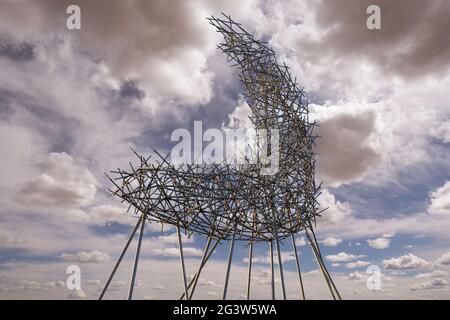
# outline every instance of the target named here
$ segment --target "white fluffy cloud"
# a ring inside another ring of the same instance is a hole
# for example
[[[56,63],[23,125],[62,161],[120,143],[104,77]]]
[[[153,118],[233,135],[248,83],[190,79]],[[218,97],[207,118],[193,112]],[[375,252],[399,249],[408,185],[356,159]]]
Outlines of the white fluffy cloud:
[[[350,273],[349,272],[348,279],[351,280],[360,280],[364,278],[365,276],[361,273],[357,271],[355,271]]]
[[[89,209],[86,213],[89,217],[91,223],[96,224],[103,224],[106,222],[118,222],[126,224],[133,223],[137,222],[133,219],[131,219],[130,215],[126,213],[126,209],[122,207],[119,207],[111,205],[98,205],[100,206],[95,206]]]
[[[358,260],[358,261],[346,263],[345,266],[347,268],[353,269],[354,268],[366,267],[366,266],[370,265],[370,262]]]
[[[154,287],[153,285],[152,290],[159,291],[163,290],[167,290],[168,289],[164,286],[160,284],[155,286]]]
[[[391,239],[382,237],[374,239],[368,239],[367,242],[371,248],[378,249],[384,249],[389,248],[390,243]]]
[[[111,258],[110,258],[109,254],[96,250],[92,250],[94,251],[84,252],[85,251],[74,253],[75,254],[63,253],[61,256],[62,260],[70,262],[91,263],[105,263],[109,262]]]
[[[51,153],[37,165],[43,171],[39,176],[23,185],[20,189],[18,198],[22,202],[29,205],[41,205],[50,206],[73,207],[87,205],[93,200],[97,190],[98,182],[91,172],[87,169],[77,164],[71,156],[63,152],[61,153]]]
[[[336,246],[340,244],[343,240],[339,238],[329,237],[321,241],[322,244],[326,246]]]
[[[448,281],[444,279],[438,278],[434,278],[429,281],[413,285],[409,286],[411,290],[422,290],[439,289],[448,288]]]
[[[329,208],[323,212],[320,220],[321,224],[326,224],[324,225],[332,224],[330,225],[341,223],[352,214],[352,210],[348,203],[343,203],[335,199],[334,195],[329,192],[327,189],[321,191],[319,198],[319,203],[321,204],[321,208]]]
[[[430,278],[443,277],[447,276],[448,273],[446,271],[440,270],[435,270],[435,271],[424,273],[420,273],[414,276],[414,278],[419,279],[425,279]]]
[[[180,253],[179,249],[174,247],[170,247],[172,248],[154,249],[153,251],[154,255],[168,257],[179,257]],[[202,250],[192,247],[183,247],[183,255],[186,257],[201,257],[203,254]]]
[[[84,299],[86,298],[86,296],[85,292],[81,289],[76,289],[78,290],[71,290],[68,296],[67,295],[67,299],[73,300]]]
[[[325,256],[326,260],[333,262],[346,262],[354,260],[365,256],[361,255],[355,255],[343,252],[341,252],[335,255],[329,255]]]
[[[162,241],[163,243],[170,244],[178,244],[178,237],[176,233],[173,233],[169,235],[159,236],[157,239]],[[194,238],[193,237],[189,237],[183,234],[181,236],[183,244],[184,243],[192,243],[194,242]]]
[[[433,191],[431,191],[429,195],[430,199],[430,203],[428,207],[428,212],[433,215],[450,215],[450,181],[447,181],[444,185],[440,187]]]
[[[440,265],[442,265],[446,266],[450,265],[450,252],[449,252],[442,254],[435,262]]]
[[[401,256],[397,258],[394,258],[383,260],[384,268],[388,270],[407,270],[420,269],[429,268],[433,266],[433,264],[429,262],[410,253],[409,254]]]
[[[302,237],[295,239],[295,244],[298,246],[302,246],[306,245],[306,241],[305,237]]]
[[[268,253],[267,255],[261,256],[256,256],[252,257],[252,263],[261,264],[270,264],[271,262],[270,254]],[[281,254],[281,258],[283,263],[295,260],[295,255],[293,251],[282,251]],[[278,255],[276,252],[273,256],[273,260],[274,264],[278,264]],[[247,257],[242,260],[243,263],[248,263],[249,259]]]

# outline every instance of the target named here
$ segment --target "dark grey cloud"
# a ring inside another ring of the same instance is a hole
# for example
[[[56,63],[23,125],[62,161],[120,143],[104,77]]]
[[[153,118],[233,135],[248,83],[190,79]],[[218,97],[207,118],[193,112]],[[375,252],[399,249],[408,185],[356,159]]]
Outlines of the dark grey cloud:
[[[192,2],[180,0],[171,1],[159,0],[144,1],[140,0],[129,2],[117,0],[99,0],[95,1],[83,0],[39,0],[39,10],[48,19],[52,21],[52,28],[57,29],[57,22],[62,23],[61,28],[65,28],[66,8],[70,5],[75,4],[81,7],[82,27],[78,34],[82,48],[102,58],[113,60],[111,66],[118,70],[132,69],[136,70],[144,60],[157,56],[171,57],[176,56],[183,50],[192,47],[203,46],[207,41],[201,29],[202,21],[192,16],[196,13]]]
[[[319,122],[320,126],[317,130],[317,134],[319,135],[317,151],[319,155],[318,160],[318,171],[329,183],[350,181],[359,178],[371,167],[375,166],[380,157],[367,143],[367,141],[371,134],[375,132],[375,114],[372,112],[366,112],[358,115],[345,114],[341,114],[331,117]]]
[[[411,0],[407,1],[395,0],[356,0],[328,1],[322,0],[313,7],[318,25],[322,30],[326,29],[330,30],[326,35],[318,40],[301,39],[300,43],[303,50],[311,50],[311,58],[317,62],[321,55],[333,54],[342,57],[365,57],[376,63],[387,71],[406,76],[415,76],[445,70],[450,64],[450,41],[448,41],[448,30],[450,30],[450,2],[443,0]],[[368,16],[366,12],[367,7],[373,4],[378,5],[381,9],[381,30],[369,30],[366,26],[366,20]]]
[[[145,97],[145,92],[138,87],[138,85],[137,81],[131,80],[125,80],[121,85],[119,92],[120,96],[124,98],[132,98],[141,99]]]
[[[21,42],[17,43],[6,39],[0,39],[0,56],[8,58],[17,61],[29,61],[35,58],[34,46],[32,44],[25,42]]]
[[[213,76],[206,68],[208,56],[215,46],[208,40],[216,35],[209,27],[206,19],[208,6],[200,1],[188,1],[176,0],[172,1],[156,0],[148,1],[140,0],[129,2],[114,0],[100,0],[96,1],[82,0],[75,1],[61,0],[37,0],[25,6],[22,2],[0,3],[0,33],[21,41],[33,41],[38,44],[51,46],[60,41],[74,46],[74,49],[94,61],[101,61],[105,66],[105,72],[109,77],[119,79],[135,79],[139,81],[141,89],[145,90],[146,96],[165,99],[178,99],[191,104],[208,102],[212,95],[210,83]],[[77,4],[81,10],[81,30],[70,30],[66,29],[67,6]]]

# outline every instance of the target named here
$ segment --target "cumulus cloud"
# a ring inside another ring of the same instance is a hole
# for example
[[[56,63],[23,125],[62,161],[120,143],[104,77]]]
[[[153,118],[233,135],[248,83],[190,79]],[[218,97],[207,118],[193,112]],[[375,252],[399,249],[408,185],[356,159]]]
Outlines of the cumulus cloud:
[[[409,254],[401,256],[397,258],[394,258],[383,260],[384,268],[388,270],[409,270],[429,268],[433,266],[433,264],[429,262],[410,253]]]
[[[346,264],[345,265],[346,268],[350,268],[351,269],[356,268],[365,267],[371,264],[370,263],[370,262],[358,260],[359,261],[351,262],[350,262]]]
[[[445,1],[423,1],[417,0],[409,1],[406,7],[404,3],[385,0],[372,1],[368,0],[347,0],[337,3],[325,1],[314,7],[318,25],[329,30],[320,40],[312,43],[315,52],[323,52],[324,46],[330,50],[329,54],[342,55],[349,55],[355,57],[363,57],[375,63],[387,73],[393,72],[408,77],[421,75],[447,68],[450,64],[449,54],[450,50],[450,45],[442,41],[445,37],[445,32],[449,27],[449,22],[447,18],[450,12],[450,4]],[[365,27],[367,15],[366,10],[370,4],[380,5],[382,17],[382,28],[374,32]]]
[[[445,143],[450,143],[450,127],[448,124],[448,122],[445,122],[438,125],[437,126],[430,129],[430,135],[440,140]]]
[[[120,1],[99,1],[94,4],[90,1],[79,0],[75,3],[80,6],[82,14],[82,32],[71,35],[93,59],[102,59],[108,67],[110,73],[117,78],[131,78],[140,80],[146,91],[165,98],[182,100],[188,103],[196,103],[207,102],[212,96],[212,75],[207,68],[207,58],[215,48],[214,41],[210,38],[216,36],[210,29],[206,20],[207,12],[204,4],[199,1],[175,1],[169,4],[165,1],[135,1],[131,4],[125,4]],[[61,37],[66,36],[65,19],[66,8],[74,2],[68,1],[35,1],[27,10],[21,5],[8,5],[8,10],[3,10],[1,16],[2,24],[11,29],[19,19],[23,21],[20,35],[25,38],[33,37],[38,33],[50,36],[57,34]],[[125,17],[128,23],[118,23]]]
[[[166,290],[168,289],[164,286],[160,284],[157,285],[152,287],[152,290],[159,291]]]
[[[430,200],[430,203],[428,207],[428,212],[433,215],[446,215],[450,214],[450,181],[447,181],[444,185],[440,187],[435,190],[430,192],[429,196]]]
[[[252,263],[261,264],[270,264],[271,262],[270,254],[268,253],[267,255],[261,256],[253,256],[252,259]],[[293,251],[282,251],[281,254],[281,259],[283,263],[295,260],[295,255]],[[278,254],[274,252],[273,259],[274,264],[278,264]],[[244,263],[248,263],[250,259],[246,258],[245,258],[241,261]]]
[[[217,297],[218,296],[217,292],[213,291],[208,291],[207,294],[207,296],[213,297]]]
[[[201,276],[198,280],[198,285],[201,286],[205,286],[218,287],[218,285],[213,281],[206,279],[202,277]],[[194,274],[189,274],[188,276],[188,280],[192,280],[194,278]]]
[[[348,279],[351,280],[362,280],[364,277],[365,276],[361,273],[357,271],[353,272],[352,272],[348,274]]]
[[[391,239],[382,237],[374,239],[368,239],[367,242],[371,248],[378,249],[384,249],[389,248],[390,243]]]
[[[177,244],[178,242],[178,237],[176,233],[173,233],[169,235],[159,236],[157,239],[162,241],[163,243],[170,244]],[[194,238],[193,237],[189,237],[186,235],[182,234],[181,236],[182,238],[182,242],[185,243],[192,243],[194,242]]]
[[[319,125],[317,133],[321,138],[318,141],[317,151],[319,155],[318,160],[318,172],[326,181],[329,185],[339,185],[340,183],[357,180],[364,176],[368,169],[376,165],[380,155],[368,144],[368,140],[372,134],[376,132],[375,127],[375,112],[368,112],[357,114],[347,114],[343,113],[329,116],[322,120],[318,117]]]
[[[127,282],[122,280],[119,280],[112,283],[113,288],[114,287],[119,288],[127,286]]]
[[[115,222],[123,224],[131,225],[135,225],[136,221],[130,217],[130,214],[126,210],[126,208],[107,204],[102,205],[94,206],[79,214],[87,217],[85,222],[98,225],[102,225],[111,222]]]
[[[154,249],[153,251],[154,255],[168,257],[179,257],[180,253],[179,249],[178,248],[170,247],[172,248]],[[183,255],[186,257],[201,257],[203,254],[202,250],[198,249],[199,248],[187,247],[183,247]]]
[[[302,246],[306,245],[306,241],[305,237],[302,237],[295,239],[295,244],[298,246]]]
[[[48,282],[44,285],[47,287],[54,288],[64,288],[65,286],[65,282],[63,281],[50,281],[52,282]]]
[[[450,252],[449,252],[442,254],[435,262],[440,265],[442,265],[446,266],[450,265]]]
[[[322,214],[320,220],[321,224],[329,225],[333,225],[337,224],[341,222],[347,218],[352,214],[352,210],[349,204],[341,202],[335,199],[335,196],[326,189],[323,189],[319,197],[319,202],[322,208],[327,208]]]
[[[94,280],[90,280],[86,281],[87,286],[88,285],[97,286],[101,284],[101,281],[97,279],[92,279]]]
[[[94,251],[85,252],[83,251],[75,253],[74,254],[64,253],[61,255],[61,259],[68,262],[92,263],[107,263],[109,262],[111,258],[110,258],[109,254],[96,250],[92,250]]]
[[[38,163],[38,167],[42,170],[42,174],[27,183],[20,188],[18,198],[22,202],[28,205],[39,205],[52,206],[73,207],[85,205],[91,202],[96,194],[98,182],[91,172],[87,169],[77,164],[71,156],[64,152],[60,153],[50,153],[45,159]]]
[[[363,255],[355,255],[343,252],[341,252],[335,255],[329,255],[325,256],[326,260],[333,262],[346,262],[357,259],[365,256]]]
[[[448,288],[448,284],[447,280],[440,278],[434,278],[429,281],[414,285],[411,285],[410,288],[412,290],[421,290],[440,289],[446,289]]]
[[[84,299],[87,297],[85,293],[82,289],[79,289],[75,290],[71,290],[68,296],[67,295],[67,299],[73,300]]]
[[[435,271],[424,273],[420,273],[414,276],[414,278],[419,279],[423,279],[440,277],[444,277],[448,274],[446,271],[440,270],[435,270]]]
[[[336,246],[340,244],[343,240],[339,238],[329,237],[319,242],[326,246]]]
[[[40,284],[39,282],[32,280],[19,280],[19,281],[15,283],[15,286],[20,289],[23,290],[31,290],[29,291],[41,290],[42,288],[41,282]]]

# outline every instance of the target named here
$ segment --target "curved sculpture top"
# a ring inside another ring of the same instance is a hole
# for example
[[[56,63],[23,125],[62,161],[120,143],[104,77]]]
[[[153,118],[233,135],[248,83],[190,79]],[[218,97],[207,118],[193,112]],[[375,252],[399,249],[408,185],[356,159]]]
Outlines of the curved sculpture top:
[[[303,90],[299,89],[287,66],[278,64],[273,50],[263,42],[257,40],[229,17],[225,16],[221,19],[213,17],[207,19],[223,35],[224,41],[217,47],[233,62],[243,86],[245,98],[252,112],[251,120],[257,132],[265,130],[268,134],[267,140],[256,144],[267,149],[268,155],[277,162],[276,170],[266,174],[263,169],[269,165],[260,159],[258,151],[255,152],[258,161],[237,165],[224,163],[204,165],[194,164],[175,165],[155,151],[156,162],[138,155],[141,164],[136,169],[112,171],[115,177],[110,178],[116,187],[110,192],[129,204],[137,212],[144,213],[148,220],[180,226],[189,232],[202,234],[217,239],[231,239],[253,241],[269,241],[277,238],[282,239],[300,231],[306,227],[311,228],[318,213],[317,197],[319,188],[315,184],[315,156],[313,148],[316,137],[312,132],[316,124],[309,121],[308,106]]]

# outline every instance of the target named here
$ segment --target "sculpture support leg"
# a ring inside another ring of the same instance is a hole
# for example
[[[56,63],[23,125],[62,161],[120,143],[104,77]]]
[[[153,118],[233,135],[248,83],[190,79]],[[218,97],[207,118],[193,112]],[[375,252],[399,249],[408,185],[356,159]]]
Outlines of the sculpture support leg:
[[[224,287],[223,296],[223,300],[227,299],[226,298],[228,286],[229,278],[231,267],[235,239],[237,224],[234,225],[233,235],[230,246],[227,269],[225,282]]]
[[[195,278],[191,279],[189,285],[188,284],[188,289],[192,287],[195,281],[195,279],[200,277],[200,274],[204,266],[212,254],[219,243],[221,241],[217,240],[216,241],[213,247],[211,248],[202,264],[200,265],[198,270],[196,274],[195,273]],[[179,300],[182,300],[185,296],[185,294],[184,291]],[[190,294],[190,299],[192,299],[193,291],[193,289]]]
[[[318,262],[319,260],[322,267],[322,271],[326,276],[328,280],[329,281],[327,281],[331,291],[332,291],[333,298],[336,299],[336,295],[339,300],[341,300],[342,299],[340,294],[336,287],[330,274],[323,261],[319,246],[317,243],[317,241],[316,237],[312,228],[310,228],[311,232],[313,236],[313,243],[317,254]],[[311,238],[308,234],[308,238],[311,242]]]
[[[283,300],[286,300],[286,294],[285,287],[283,270],[281,252],[278,236],[278,229],[276,223],[276,217],[275,208],[273,208],[273,217],[274,219],[273,226],[277,251],[278,260],[280,276],[280,279],[282,291]]]
[[[271,286],[272,300],[275,300],[275,286],[274,273],[274,269],[273,252],[273,244],[272,239],[269,243],[270,251],[270,259],[271,277]]]
[[[248,273],[247,290],[246,299],[249,300],[250,296],[251,279],[252,261],[253,246],[253,242],[250,242],[249,245],[249,258]]]
[[[323,262],[319,253],[315,245],[308,232],[305,227],[305,233],[307,237],[319,267],[324,278],[327,284],[331,294],[334,300],[336,300],[336,296],[335,296],[333,288],[329,280],[329,276],[324,270]]]
[[[293,249],[296,261],[297,270],[298,272],[302,299],[305,300],[305,296],[303,284],[301,272],[300,264],[296,246],[294,234],[291,234]]]
[[[133,295],[135,280],[136,273],[139,259],[141,244],[144,232],[145,220],[146,216],[144,212],[143,217],[143,219],[141,223],[141,227],[135,257],[133,270],[131,279],[130,284],[128,296],[128,300],[131,300]]]
[[[191,300],[194,292],[196,288],[197,283],[199,279],[201,270],[206,261],[205,260],[208,254],[208,252],[211,242],[211,237],[208,237],[207,243],[205,248],[204,251],[203,255],[199,268],[198,272],[195,274],[193,279],[194,281],[192,285],[192,288],[189,296],[189,300]],[[188,288],[189,290],[189,285]]]
[[[130,236],[125,246],[110,275],[108,278],[106,283],[99,297],[99,300],[102,300],[118,268],[135,234],[137,230],[143,219],[143,215],[141,215]]]
[[[334,291],[340,301],[342,299],[335,285],[333,280],[326,267],[323,261],[319,246],[317,242],[317,241],[313,228],[311,227],[310,229],[313,236],[314,242],[317,250],[319,254],[319,257],[321,261],[323,268],[328,277],[329,280],[331,284],[334,289]]]
[[[282,261],[281,252],[278,237],[276,234],[276,242],[278,261],[279,267],[280,279],[282,291],[283,300],[286,300],[286,293],[285,288],[284,277]]]
[[[180,229],[179,225],[177,224],[176,230],[177,229],[178,242],[179,246],[180,260],[182,275],[186,299],[189,300],[188,290],[186,277],[186,273],[184,259],[182,243]]]

